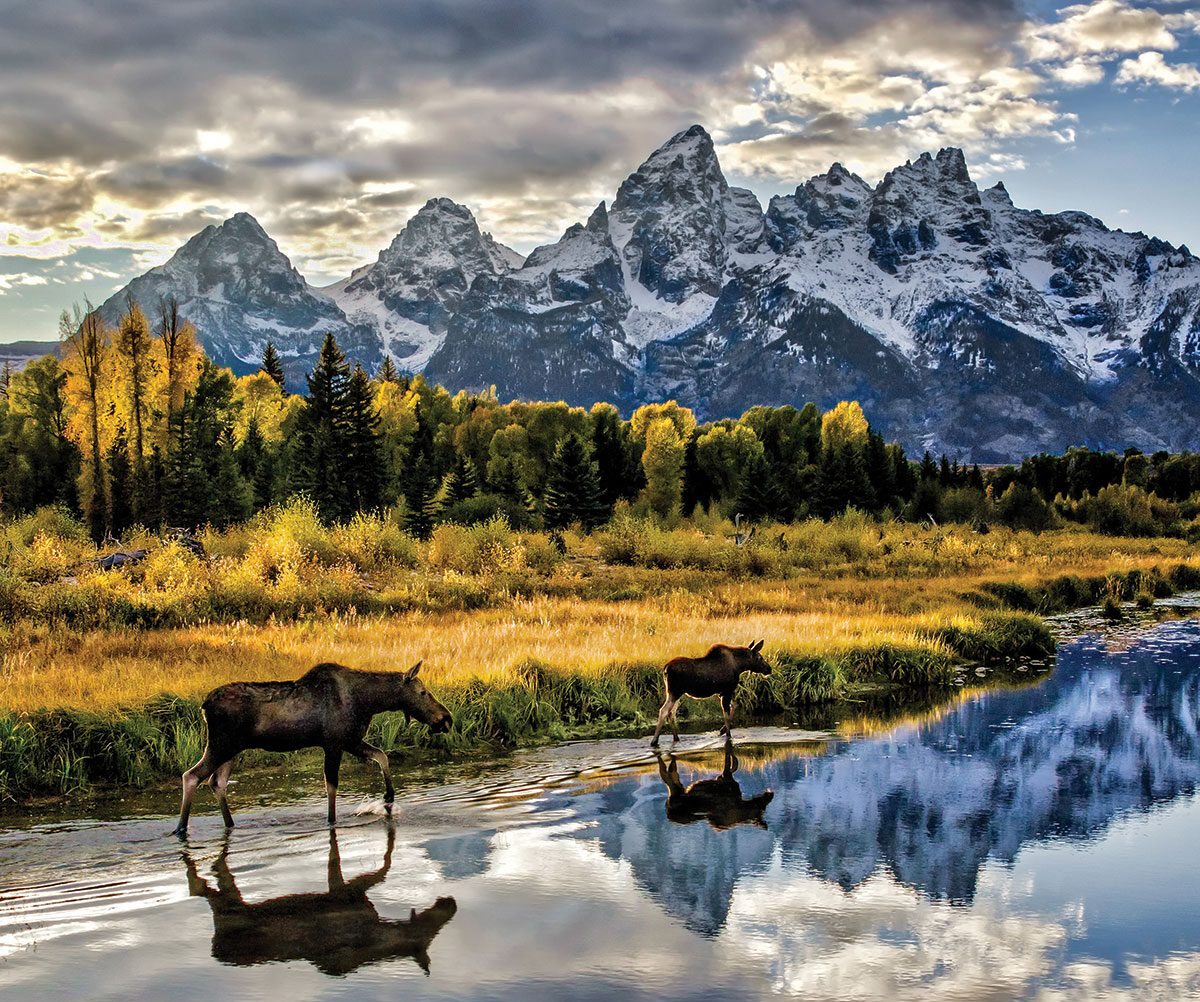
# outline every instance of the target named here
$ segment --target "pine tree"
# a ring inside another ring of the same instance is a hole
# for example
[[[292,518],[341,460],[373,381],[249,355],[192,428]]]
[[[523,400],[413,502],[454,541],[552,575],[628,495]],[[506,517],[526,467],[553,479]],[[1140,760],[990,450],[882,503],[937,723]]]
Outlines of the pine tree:
[[[478,480],[473,462],[461,452],[456,452],[454,465],[444,481],[443,498],[446,507],[476,496],[479,492],[478,485]]]
[[[380,418],[375,408],[373,393],[369,378],[360,365],[356,365],[347,387],[345,405],[344,497],[342,515],[349,516],[356,512],[372,510],[380,506],[386,477],[383,464],[380,431]]]
[[[108,523],[109,531],[117,538],[132,524],[133,514],[130,499],[132,484],[132,477],[128,451],[128,446],[124,427],[119,427],[106,456],[110,494],[110,509]]]
[[[7,402],[10,397],[10,389],[13,375],[11,361],[6,358],[0,371],[0,396]]]
[[[385,355],[376,378],[382,383],[399,383],[399,375],[392,360],[390,355]]]
[[[937,464],[928,450],[926,450],[919,466],[918,473],[918,478],[922,481],[936,479],[939,474],[939,469]]]
[[[893,504],[897,493],[894,465],[881,435],[872,430],[869,436],[863,459],[868,479],[871,485],[873,497],[873,509],[878,510]]]
[[[260,370],[269,375],[281,388],[284,384],[285,375],[275,347],[272,342],[268,340],[264,349]],[[327,339],[333,336],[327,335]]]
[[[597,464],[592,458],[587,445],[578,434],[570,434],[559,441],[549,464],[544,496],[546,525],[551,528],[564,528],[575,522],[581,523],[585,529],[591,529],[605,521],[611,513],[611,506],[605,502]]]
[[[407,461],[400,475],[400,486],[406,502],[406,529],[419,538],[426,538],[430,533],[439,508],[437,501],[437,479],[433,456],[433,433],[424,411],[424,407],[418,402],[415,408],[416,425]]]
[[[762,452],[754,456],[749,465],[742,473],[735,502],[735,512],[740,513],[745,521],[756,522],[779,518],[784,501],[777,487],[770,465]]]
[[[348,467],[348,401],[350,374],[348,365],[332,334],[327,333],[316,365],[307,378],[309,392],[307,404],[298,421],[298,448],[294,473],[296,486],[310,494],[325,519],[336,519],[348,513],[347,483]]]

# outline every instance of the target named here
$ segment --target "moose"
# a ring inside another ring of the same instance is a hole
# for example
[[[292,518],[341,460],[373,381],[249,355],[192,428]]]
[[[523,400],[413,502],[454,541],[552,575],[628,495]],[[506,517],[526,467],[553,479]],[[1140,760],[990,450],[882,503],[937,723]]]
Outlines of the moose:
[[[661,753],[656,753],[660,777],[668,789],[666,811],[667,819],[676,824],[688,825],[702,818],[716,831],[723,831],[741,824],[750,824],[763,829],[768,828],[762,814],[773,798],[773,791],[769,790],[744,799],[739,783],[732,777],[739,767],[731,745],[725,744],[724,770],[716,777],[696,781],[686,788],[680,782],[675,756],[670,756],[669,765],[663,761]]]
[[[439,897],[432,906],[419,912],[412,908],[409,919],[383,919],[366,895],[368,890],[384,881],[390,868],[396,831],[391,826],[382,868],[347,880],[343,878],[335,828],[329,831],[328,893],[293,893],[254,904],[244,901],[227,861],[229,845],[227,839],[211,869],[218,885],[214,888],[200,875],[195,863],[185,849],[183,856],[190,895],[207,899],[215,925],[211,953],[219,962],[237,967],[293,960],[307,960],[326,975],[341,976],[372,963],[405,957],[412,958],[428,976],[430,968],[429,948],[435,936],[458,911],[454,897]]]
[[[379,765],[385,781],[385,809],[390,815],[394,798],[387,753],[363,740],[372,717],[379,712],[398,710],[428,725],[435,732],[449,730],[453,720],[445,707],[435,699],[417,677],[422,661],[406,672],[359,671],[331,663],[318,664],[296,681],[228,683],[212,690],[201,705],[209,736],[200,760],[183,775],[182,808],[175,835],[185,838],[193,797],[200,784],[207,782],[215,793],[227,828],[234,826],[225,791],[235,757],[243,750],[255,748],[271,751],[290,751],[313,746],[324,748],[324,777],[328,803],[328,824],[336,823],[335,802],[342,755],[348,752],[362,761],[372,759]]]
[[[701,658],[677,657],[668,661],[664,667],[665,698],[659,712],[657,725],[650,745],[657,748],[664,723],[670,720],[675,742],[679,739],[675,716],[677,705],[685,694],[700,699],[718,695],[724,718],[724,725],[719,733],[725,734],[727,743],[732,743],[731,720],[734,694],[741,674],[748,671],[763,675],[771,675],[771,665],[760,655],[764,642],[760,640],[746,647],[734,647],[722,644],[715,645]]]

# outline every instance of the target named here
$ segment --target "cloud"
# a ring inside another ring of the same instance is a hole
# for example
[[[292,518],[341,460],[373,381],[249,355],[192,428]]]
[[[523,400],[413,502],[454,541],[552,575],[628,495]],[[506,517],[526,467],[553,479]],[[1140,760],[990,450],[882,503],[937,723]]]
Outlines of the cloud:
[[[740,0],[614,0],[602,6],[583,0],[431,0],[423,4],[345,0],[334,8],[308,0],[208,0],[203,4],[164,4],[141,0],[46,0],[9,6],[0,50],[0,252],[47,256],[83,246],[120,246],[159,253],[236,210],[251,211],[294,258],[330,277],[348,261],[370,261],[427,197],[445,195],[470,205],[484,227],[523,249],[551,239],[613,192],[623,177],[668,136],[697,120],[713,130],[727,169],[768,186],[791,186],[839,159],[872,176],[925,149],[962,144],[974,163],[987,164],[1017,138],[1048,137],[1070,142],[1075,124],[1055,103],[1052,88],[1098,82],[1109,54],[1168,49],[1193,14],[1134,9],[1116,0],[1067,7],[1054,24],[1029,25],[1016,0]],[[1042,54],[1029,66],[1027,46]]]
[[[1023,42],[1032,59],[1044,61],[1068,61],[1084,55],[1109,55],[1152,48],[1159,49],[1173,49],[1178,44],[1170,29],[1175,24],[1183,24],[1178,19],[1152,9],[1131,7],[1120,0],[1099,0],[1091,4],[1082,4],[1064,8],[1058,12],[1062,19],[1054,24],[1028,26]]]
[[[1162,53],[1154,51],[1141,53],[1136,60],[1130,59],[1122,61],[1114,82],[1119,85],[1136,84],[1155,84],[1169,88],[1190,91],[1200,90],[1200,68],[1190,64],[1167,64]]]

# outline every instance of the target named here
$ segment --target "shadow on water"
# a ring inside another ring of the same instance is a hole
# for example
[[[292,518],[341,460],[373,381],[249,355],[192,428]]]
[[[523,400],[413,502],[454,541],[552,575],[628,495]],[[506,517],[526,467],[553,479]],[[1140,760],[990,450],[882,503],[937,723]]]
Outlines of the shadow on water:
[[[212,956],[224,965],[243,966],[304,959],[327,975],[344,976],[366,965],[394,959],[412,958],[428,976],[430,970],[429,945],[458,909],[454,897],[439,897],[432,906],[420,912],[413,909],[408,919],[381,918],[366,892],[385,881],[390,869],[395,841],[395,827],[389,824],[386,850],[381,868],[345,881],[342,872],[336,830],[329,830],[328,891],[287,895],[252,904],[244,901],[228,863],[229,840],[226,836],[212,868],[215,888],[202,877],[189,850],[182,851],[190,895],[207,899],[213,918]]]

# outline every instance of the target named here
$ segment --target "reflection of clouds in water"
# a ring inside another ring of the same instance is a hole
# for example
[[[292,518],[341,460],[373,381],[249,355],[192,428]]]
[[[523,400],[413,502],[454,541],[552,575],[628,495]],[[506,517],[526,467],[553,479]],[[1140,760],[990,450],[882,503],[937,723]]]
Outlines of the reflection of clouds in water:
[[[932,996],[962,998],[1012,998],[1023,994],[1032,981],[1052,971],[1055,954],[1068,934],[1059,922],[1043,917],[1009,912],[1003,901],[986,897],[966,907],[933,901],[879,873],[848,893],[820,878],[789,872],[777,863],[763,875],[739,885],[722,938],[740,944],[765,965],[773,989],[813,999],[841,998],[924,999]]]
[[[1200,952],[1176,953],[1149,963],[1131,963],[1126,966],[1127,979],[1115,983],[1112,966],[1099,962],[1078,962],[1066,966],[1062,973],[1063,986],[1044,987],[1033,997],[1038,1002],[1071,1002],[1103,998],[1107,1002],[1133,1002],[1137,1000],[1176,1000],[1200,998]]]

